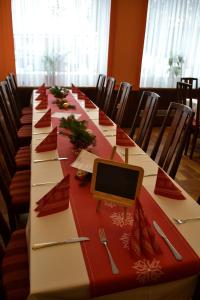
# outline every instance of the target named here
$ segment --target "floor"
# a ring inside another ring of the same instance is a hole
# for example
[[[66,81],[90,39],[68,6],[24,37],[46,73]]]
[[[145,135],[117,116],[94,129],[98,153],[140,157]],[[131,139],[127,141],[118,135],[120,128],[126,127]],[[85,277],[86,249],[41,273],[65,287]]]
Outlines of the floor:
[[[200,195],[200,138],[199,140],[192,159],[191,161],[188,156],[184,155],[183,154],[175,179],[175,181],[180,184],[181,187],[190,195],[196,200],[197,200]],[[153,131],[148,149],[148,153],[150,154],[155,141],[156,137],[158,133],[158,128],[154,128]]]

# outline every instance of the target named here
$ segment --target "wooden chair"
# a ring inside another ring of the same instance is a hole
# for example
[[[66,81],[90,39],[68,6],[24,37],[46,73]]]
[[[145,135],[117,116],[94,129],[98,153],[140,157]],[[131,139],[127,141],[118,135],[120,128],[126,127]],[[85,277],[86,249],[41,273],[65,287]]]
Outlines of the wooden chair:
[[[132,87],[129,83],[125,82],[121,82],[118,90],[117,95],[115,99],[112,111],[110,115],[111,119],[120,127],[121,127],[123,119],[129,96]]]
[[[104,89],[104,85],[106,77],[105,75],[101,74],[99,74],[96,87],[96,95],[94,103],[96,103],[98,105],[100,103],[103,93]]]
[[[176,83],[176,87],[177,97],[176,102],[179,103],[186,105],[187,103],[186,98],[191,99],[189,100],[190,106],[189,104],[190,108],[192,104],[192,97],[191,95],[192,85],[188,83],[182,82],[178,82]]]
[[[144,91],[141,97],[132,125],[129,135],[130,137],[134,139],[135,142],[145,151],[147,150],[150,139],[150,138],[152,131],[153,123],[156,113],[157,106],[158,102],[158,99],[161,97],[157,94],[152,92],[146,91]],[[140,117],[141,117],[139,124],[139,126],[136,133],[137,124]],[[143,111],[142,107],[144,107]]]
[[[29,213],[30,193],[30,170],[21,170],[14,173],[13,169],[9,169],[9,164],[8,164],[1,145],[0,146],[0,189],[6,204],[7,209],[9,217],[9,222],[12,230],[15,229],[16,223],[16,216],[20,214]]]
[[[197,89],[198,87],[198,78],[188,77],[182,77],[181,80],[181,82],[184,82],[192,85],[192,89],[193,88]]]
[[[25,229],[17,230],[11,233],[9,228],[0,210],[0,233],[2,244],[0,242],[0,271],[2,284],[1,299],[10,300],[24,300],[28,298],[30,288],[29,287],[29,272],[28,253]]]
[[[27,107],[22,109],[18,95],[17,89],[16,89],[14,84],[13,81],[10,76],[7,76],[6,80],[7,86],[6,84],[7,93],[11,103],[14,110],[16,110],[20,125],[32,124],[32,108],[30,107],[28,107],[29,111],[27,111]],[[26,111],[23,113],[24,109]]]
[[[189,131],[188,143],[189,145],[190,140],[190,136],[192,137],[191,144],[190,159],[192,159],[193,155],[197,142],[198,137],[200,133],[200,88],[198,91],[197,102],[197,104],[195,116],[192,124],[190,132]],[[187,154],[187,150],[186,148],[186,152]]]
[[[98,105],[100,109],[102,109],[105,113],[109,115],[109,113],[111,109],[111,101],[112,93],[114,89],[115,83],[115,79],[112,77],[107,77],[106,82],[106,83],[103,94],[100,101],[97,105]]]
[[[32,115],[32,108],[33,107],[29,106],[22,107],[22,103],[21,103],[18,91],[18,88],[16,79],[13,73],[10,73],[6,78],[6,80],[15,98],[15,100],[19,109],[19,110],[23,116],[24,115],[28,114]]]
[[[31,145],[30,144],[32,135],[32,124],[20,126],[19,118],[13,105],[12,100],[8,95],[7,86],[6,82],[0,82],[0,104],[4,113],[4,117],[8,120],[5,121],[8,122],[13,132],[17,130],[17,137],[21,146]]]
[[[10,166],[10,169],[16,169],[21,170],[26,169],[30,169],[31,155],[30,146],[19,147],[19,145],[17,141],[17,136],[16,132],[12,134],[9,124],[10,123],[6,121],[0,105],[0,141],[3,150]]]
[[[193,113],[190,107],[186,106],[182,104],[171,102],[168,109],[159,133],[158,137],[150,157],[154,160],[159,156],[158,161],[158,165],[161,167],[173,178],[175,177],[182,155],[185,145],[185,141],[191,126],[193,118]],[[171,124],[167,133],[164,137],[168,125]],[[161,150],[161,142],[164,140],[164,144]]]

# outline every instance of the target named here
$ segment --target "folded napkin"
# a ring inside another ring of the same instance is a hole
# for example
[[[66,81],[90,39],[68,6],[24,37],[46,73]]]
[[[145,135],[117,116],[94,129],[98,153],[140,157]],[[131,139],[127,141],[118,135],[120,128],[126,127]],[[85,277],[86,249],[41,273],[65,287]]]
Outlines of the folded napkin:
[[[47,98],[48,99],[46,94],[40,93],[36,98],[35,100],[38,101],[40,100],[45,101],[46,100],[47,102]]]
[[[34,126],[36,128],[48,127],[51,126],[51,109],[49,109],[41,118]]]
[[[72,93],[77,93],[78,89],[73,83],[72,86]]]
[[[104,112],[99,110],[99,125],[112,126],[114,126],[113,122],[110,120]]]
[[[68,175],[62,179],[59,183],[44,196],[37,202],[37,206],[35,210],[39,214],[36,216],[40,217],[45,216],[52,214],[68,209],[69,205],[69,190],[70,184],[69,179],[69,175]]]
[[[143,256],[145,257],[149,257],[150,258],[155,256],[155,254],[161,253],[161,250],[158,243],[156,239],[156,236],[152,227],[152,226],[148,221],[145,215],[142,207],[139,201],[139,199],[137,199],[135,203],[135,206],[133,220],[133,226],[130,239],[130,251],[133,256],[139,258]]]
[[[175,185],[160,167],[158,170],[157,178],[155,186],[154,193],[160,195],[173,199],[182,200],[186,199],[180,190]]]
[[[76,93],[78,94],[78,99],[80,100],[84,100],[89,98],[84,94],[85,93],[80,92]]]
[[[36,91],[38,93],[44,93],[45,92],[46,94],[46,90],[45,83],[44,83],[39,87],[38,88]]]
[[[135,146],[134,142],[133,141],[121,128],[117,127],[116,141],[116,145],[128,147]]]
[[[42,109],[46,109],[48,105],[48,103],[47,98],[46,100],[43,100],[34,108],[38,110]]]
[[[88,98],[86,98],[85,101],[85,108],[92,108],[90,109],[96,108],[95,104]]]
[[[57,147],[57,127],[55,127],[49,134],[35,149],[36,152],[43,152],[55,150]]]

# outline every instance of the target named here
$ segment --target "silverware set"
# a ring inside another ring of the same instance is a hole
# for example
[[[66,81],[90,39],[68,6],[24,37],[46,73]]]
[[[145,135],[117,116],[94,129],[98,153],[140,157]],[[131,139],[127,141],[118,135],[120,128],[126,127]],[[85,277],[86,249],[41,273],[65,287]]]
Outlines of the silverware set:
[[[52,161],[57,161],[66,160],[69,158],[63,157],[59,158],[61,157],[57,157],[57,158],[43,159],[39,159],[32,161],[35,163],[45,162]]]
[[[36,183],[32,184],[32,187],[38,186],[42,186],[47,185],[56,184],[56,182],[43,182],[41,183]]]
[[[99,231],[99,235],[100,241],[105,247],[109,258],[112,271],[113,274],[119,274],[119,271],[114,261],[110,251],[108,247],[108,240],[107,240],[105,232],[103,228],[100,228]]]
[[[174,220],[176,224],[183,224],[188,222],[199,221],[200,219],[200,217],[195,217],[193,218],[182,219],[174,218],[172,219]]]
[[[163,239],[169,248],[176,259],[176,260],[180,260],[179,261],[183,259],[183,258],[180,254],[172,244],[166,235],[156,221],[154,219],[153,224],[153,225],[157,232]]]
[[[73,243],[85,241],[87,241],[90,239],[87,237],[77,237],[73,238],[69,238],[63,241],[44,242],[42,243],[35,243],[32,247],[33,250],[35,250],[43,248],[50,247],[58,245],[68,244]]]

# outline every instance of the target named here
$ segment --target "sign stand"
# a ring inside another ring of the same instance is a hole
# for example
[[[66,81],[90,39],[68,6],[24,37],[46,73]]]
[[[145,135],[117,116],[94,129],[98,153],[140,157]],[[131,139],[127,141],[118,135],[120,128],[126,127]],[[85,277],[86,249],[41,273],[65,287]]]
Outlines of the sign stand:
[[[116,203],[124,207],[124,218],[126,218],[127,212],[127,208],[133,204],[137,197],[141,188],[144,171],[141,167],[130,165],[128,163],[128,148],[125,148],[125,163],[121,163],[113,161],[116,150],[116,146],[114,146],[111,155],[110,160],[97,159],[94,161],[94,165],[91,186],[91,191],[97,200],[96,211],[99,212],[101,207],[101,201],[108,201]],[[112,178],[111,182],[108,180]]]

